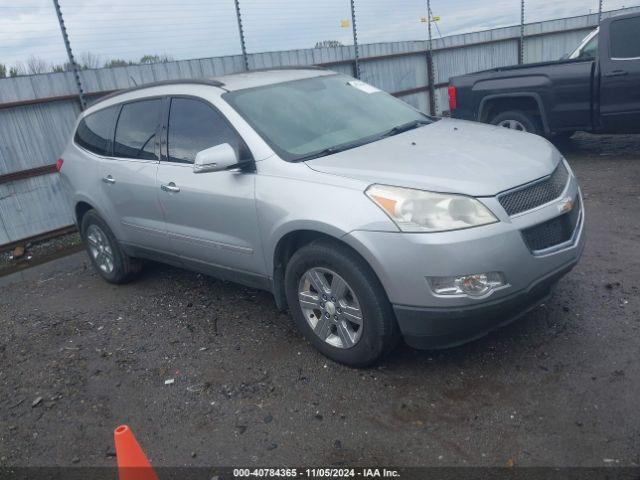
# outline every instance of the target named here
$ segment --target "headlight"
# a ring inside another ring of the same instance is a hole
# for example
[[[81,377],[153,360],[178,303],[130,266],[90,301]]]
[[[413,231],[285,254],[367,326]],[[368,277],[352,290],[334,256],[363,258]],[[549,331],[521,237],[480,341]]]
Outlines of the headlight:
[[[468,228],[497,222],[497,218],[480,202],[474,198],[462,195],[436,193],[413,189],[381,185],[372,185],[365,191],[366,195],[380,207],[394,222],[404,232],[436,232]]]

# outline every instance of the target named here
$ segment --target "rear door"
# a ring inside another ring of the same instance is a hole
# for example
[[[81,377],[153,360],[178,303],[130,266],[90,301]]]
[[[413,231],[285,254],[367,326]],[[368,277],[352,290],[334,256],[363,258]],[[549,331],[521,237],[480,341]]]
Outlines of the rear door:
[[[150,98],[123,103],[117,115],[111,156],[102,161],[102,187],[104,191],[110,215],[119,224],[117,228],[121,233],[119,241],[156,250],[166,250],[167,243],[163,216],[158,204],[156,179],[159,157],[158,132],[161,120],[162,98]]]
[[[178,254],[186,265],[202,270],[210,270],[216,275],[233,279],[236,272],[262,276],[265,269],[258,232],[258,222],[254,195],[255,175],[252,171],[233,170],[203,173],[194,173],[193,166],[196,154],[202,150],[228,142],[236,151],[240,160],[251,158],[246,145],[222,114],[208,102],[194,97],[173,97],[167,100],[165,119],[166,129],[162,142],[162,157],[158,171],[158,190],[167,230],[172,242],[173,253]]]
[[[603,24],[603,29],[604,36],[601,40],[600,56],[601,62],[600,111],[603,130],[620,133],[635,133],[640,132],[640,16],[613,19]]]

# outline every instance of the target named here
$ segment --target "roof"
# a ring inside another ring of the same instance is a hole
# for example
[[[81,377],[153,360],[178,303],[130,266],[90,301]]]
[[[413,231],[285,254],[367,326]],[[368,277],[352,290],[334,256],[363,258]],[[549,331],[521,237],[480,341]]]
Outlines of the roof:
[[[332,71],[317,67],[280,67],[271,69],[255,70],[211,78],[211,80],[218,81],[224,84],[223,88],[228,91],[233,91],[296,80],[334,74]]]
[[[228,91],[232,91],[278,83],[332,74],[335,73],[319,67],[308,66],[304,67],[282,67],[270,69],[254,70],[245,72],[210,78],[196,79],[182,79],[168,80],[148,83],[129,88],[116,91],[101,98],[91,105],[93,107],[106,100],[131,92],[160,86],[175,85],[206,85],[220,88]]]

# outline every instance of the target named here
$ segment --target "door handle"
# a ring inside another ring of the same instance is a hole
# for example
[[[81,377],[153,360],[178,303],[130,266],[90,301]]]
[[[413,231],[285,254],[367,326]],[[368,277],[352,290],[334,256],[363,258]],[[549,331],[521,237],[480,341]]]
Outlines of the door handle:
[[[161,184],[161,189],[166,192],[175,193],[180,192],[180,187],[176,186],[174,182],[171,182],[167,184]]]
[[[102,182],[109,184],[115,184],[116,182],[116,181],[111,175],[107,175],[107,176],[102,178]]]
[[[622,70],[615,70],[605,74],[605,77],[615,77],[624,76],[628,75],[628,71]]]

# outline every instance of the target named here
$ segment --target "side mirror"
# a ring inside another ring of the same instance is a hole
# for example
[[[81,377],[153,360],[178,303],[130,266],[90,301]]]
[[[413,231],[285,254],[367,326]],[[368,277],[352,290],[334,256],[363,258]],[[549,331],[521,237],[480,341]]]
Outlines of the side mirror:
[[[193,167],[194,173],[200,173],[220,171],[228,169],[228,168],[239,164],[239,159],[234,149],[227,142],[198,152],[196,155]]]

